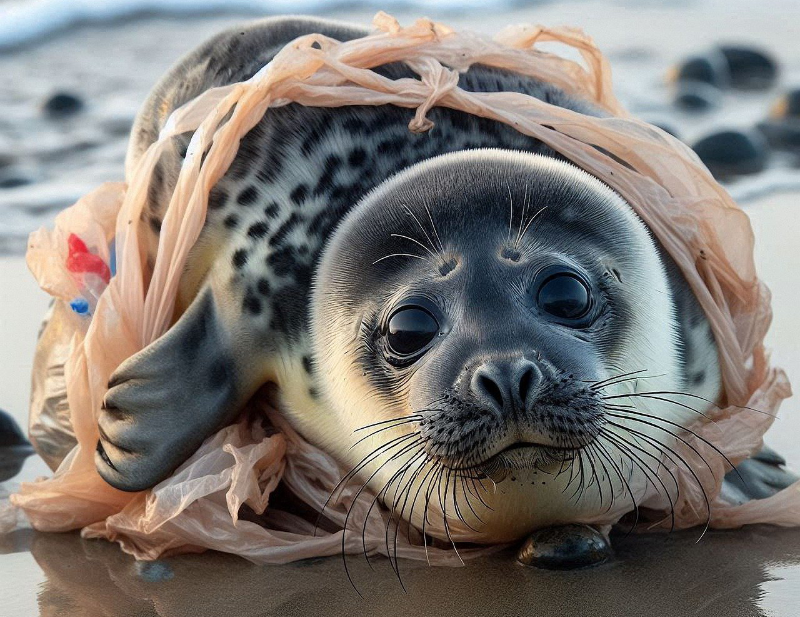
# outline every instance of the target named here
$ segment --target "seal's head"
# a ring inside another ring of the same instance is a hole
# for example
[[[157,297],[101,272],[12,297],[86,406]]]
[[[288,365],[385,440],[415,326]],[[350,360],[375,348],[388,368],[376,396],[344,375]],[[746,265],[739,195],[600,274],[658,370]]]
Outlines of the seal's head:
[[[653,238],[623,199],[599,181],[570,164],[542,156],[497,150],[475,150],[441,156],[410,168],[374,189],[342,222],[323,253],[314,284],[311,331],[320,413],[293,418],[308,437],[351,466],[377,491],[405,518],[419,524],[422,509],[442,508],[480,532],[476,540],[495,541],[516,538],[538,526],[587,519],[608,508],[611,495],[628,503],[645,489],[645,468],[654,467],[659,443],[670,444],[659,422],[644,423],[636,414],[649,414],[680,424],[690,412],[649,399],[626,411],[629,400],[610,398],[634,391],[639,370],[647,373],[651,390],[674,389],[680,354],[668,281]]]

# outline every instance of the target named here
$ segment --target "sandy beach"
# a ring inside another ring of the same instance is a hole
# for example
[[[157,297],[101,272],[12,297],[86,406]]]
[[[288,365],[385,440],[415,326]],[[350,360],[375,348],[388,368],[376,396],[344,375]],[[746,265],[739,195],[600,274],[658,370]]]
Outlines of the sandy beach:
[[[521,568],[508,551],[455,568],[429,568],[421,563],[401,562],[405,594],[385,560],[376,560],[374,573],[356,556],[349,562],[364,599],[360,599],[347,581],[340,558],[320,559],[287,566],[261,567],[219,552],[184,556],[152,562],[136,562],[111,543],[81,540],[77,534],[41,534],[25,528],[0,537],[0,614],[11,617],[37,615],[161,615],[281,615],[348,614],[379,615],[687,615],[796,617],[800,600],[800,531],[756,526],[745,530],[708,532],[698,544],[699,530],[664,535],[639,535],[615,540],[616,560],[592,570],[558,573]],[[102,181],[121,179],[127,125],[150,86],[175,59],[213,33],[247,17],[217,14],[191,18],[149,17],[105,25],[85,26],[51,36],[47,42],[0,54],[0,74],[10,86],[0,97],[7,118],[0,118],[0,153],[15,152],[14,168],[37,181],[0,192],[0,273],[4,301],[0,311],[0,407],[26,426],[30,375],[37,330],[49,301],[28,272],[21,252],[29,230],[51,221],[59,209]],[[756,44],[773,52],[782,64],[781,86],[800,85],[800,10],[793,0],[774,0],[753,11],[746,0],[632,4],[592,0],[476,13],[450,12],[441,18],[453,25],[491,32],[509,23],[532,22],[579,25],[587,30],[610,56],[620,99],[645,118],[673,123],[690,143],[714,126],[748,126],[765,117],[776,93],[725,94],[723,105],[712,116],[688,116],[669,107],[663,75],[675,60],[721,40]],[[770,190],[771,182],[791,187],[800,180],[800,172],[782,167],[727,186],[750,214],[756,239],[756,263],[761,277],[772,289],[774,320],[767,340],[775,364],[784,367],[793,383],[800,384],[800,326],[796,308],[800,302],[800,235],[795,227],[800,190]],[[800,398],[787,400],[765,440],[800,471]],[[56,130],[39,116],[38,104],[55,88],[82,92],[89,103],[82,116]],[[30,457],[17,477],[0,485],[0,495],[49,471],[41,459]],[[368,23],[374,8],[337,11],[337,18]],[[110,48],[109,62],[93,61]],[[398,13],[406,21],[413,12]]]

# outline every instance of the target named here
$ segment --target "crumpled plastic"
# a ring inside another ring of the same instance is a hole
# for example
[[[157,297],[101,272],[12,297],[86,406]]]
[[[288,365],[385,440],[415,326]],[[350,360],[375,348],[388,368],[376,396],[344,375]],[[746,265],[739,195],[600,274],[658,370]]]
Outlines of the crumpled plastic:
[[[734,464],[757,452],[782,400],[792,393],[784,371],[771,366],[763,341],[771,319],[770,294],[755,272],[750,221],[687,146],[670,135],[629,115],[613,96],[609,63],[588,37],[576,29],[514,25],[492,39],[422,19],[403,29],[392,17],[379,12],[372,35],[342,43],[317,34],[297,38],[248,81],[210,90],[172,113],[158,140],[136,161],[128,161],[126,184],[105,184],[59,215],[54,231],[40,230],[31,235],[27,263],[41,285],[61,303],[70,303],[82,289],[65,269],[70,234],[76,234],[107,264],[113,239],[118,270],[100,295],[91,317],[73,316],[60,341],[70,344],[64,372],[70,423],[76,443],[50,478],[26,484],[10,499],[40,531],[83,529],[83,536],[113,540],[139,559],[209,549],[234,553],[260,563],[280,563],[343,551],[394,555],[385,539],[386,511],[375,507],[362,533],[342,533],[349,507],[354,520],[363,521],[374,495],[353,485],[340,487],[335,500],[326,501],[346,471],[337,462],[294,432],[266,397],[254,399],[243,419],[211,436],[173,475],[147,492],[123,493],[104,483],[94,469],[93,455],[98,436],[96,420],[109,376],[122,361],[147,346],[170,327],[178,283],[188,253],[204,225],[209,191],[230,166],[241,138],[272,108],[292,102],[320,106],[389,104],[417,109],[408,130],[425,131],[432,126],[425,113],[434,106],[445,106],[504,122],[548,145],[619,192],[639,214],[679,266],[706,313],[718,343],[726,406],[710,410],[675,447],[691,465],[689,470],[664,459],[661,473],[674,473],[679,489],[671,522],[669,497],[652,489],[639,504],[654,514],[648,527],[689,527],[707,523],[706,494],[711,502],[710,526],[722,528],[754,523],[800,526],[800,482],[768,498],[735,506],[719,497],[727,463],[717,449]],[[591,117],[514,92],[474,93],[457,88],[457,73],[476,63],[504,68],[547,81],[606,110],[608,117]],[[180,175],[166,213],[153,269],[149,272],[138,224],[154,164],[171,137],[190,130],[193,134]],[[399,538],[396,555],[456,565],[494,547],[453,550],[423,544],[422,535],[413,531]],[[269,505],[279,484],[314,513],[324,510],[325,525],[318,526],[295,510]],[[388,80],[369,69],[399,60],[408,64],[420,78]],[[555,41],[579,51],[583,64],[538,49],[538,44]],[[581,522],[611,525],[627,512],[618,507]],[[481,541],[453,519],[450,530],[455,539]]]

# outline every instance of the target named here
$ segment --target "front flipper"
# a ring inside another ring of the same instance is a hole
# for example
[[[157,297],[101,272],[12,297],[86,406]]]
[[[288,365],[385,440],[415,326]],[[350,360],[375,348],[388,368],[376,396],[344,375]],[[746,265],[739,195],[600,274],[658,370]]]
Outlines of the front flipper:
[[[257,386],[254,369],[256,358],[244,348],[252,338],[238,335],[224,322],[211,287],[206,287],[180,319],[166,334],[121,364],[112,376],[99,419],[100,438],[95,456],[97,469],[103,479],[116,488],[127,491],[144,490],[160,482],[191,455],[209,435],[234,419]]]
[[[582,568],[601,564],[612,557],[611,545],[606,537],[592,526],[581,524],[569,524],[540,529],[531,534],[519,550],[517,556],[518,562],[523,565],[553,570],[568,570]]]
[[[776,452],[765,445],[761,450],[751,458],[744,460],[736,467],[736,471],[731,471],[726,474],[722,489],[722,496],[731,503],[745,503],[751,500],[769,497],[793,484],[800,478],[785,467],[786,461]]]

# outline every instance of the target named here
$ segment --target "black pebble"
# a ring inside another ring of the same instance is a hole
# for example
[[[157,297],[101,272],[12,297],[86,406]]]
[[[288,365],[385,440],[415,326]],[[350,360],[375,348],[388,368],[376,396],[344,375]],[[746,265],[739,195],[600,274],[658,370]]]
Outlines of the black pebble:
[[[751,90],[758,90],[767,89],[773,86],[777,80],[779,71],[777,63],[770,55],[763,51],[754,48],[741,46],[720,46],[719,51],[725,58],[728,65],[731,87],[738,89]]]
[[[70,93],[60,92],[51,96],[43,105],[43,112],[49,117],[55,119],[63,119],[75,115],[83,109],[84,105],[82,99],[77,96]]]
[[[675,69],[674,81],[679,82],[698,82],[710,85],[722,89],[729,87],[731,78],[726,57],[719,52],[712,51],[700,56],[694,56],[683,61]]]
[[[0,447],[5,447],[23,445],[29,445],[28,441],[14,419],[6,412],[0,409]]]
[[[13,169],[7,169],[0,173],[0,189],[9,189],[27,185],[32,183],[34,181],[25,175],[20,173],[15,173]]]
[[[695,144],[693,148],[715,177],[720,178],[736,175],[751,174],[760,172],[766,167],[769,157],[769,144],[762,134],[756,131],[723,130],[704,137]]]
[[[796,119],[778,120],[767,120],[757,124],[757,128],[775,150],[789,151],[800,154],[800,118]]]
[[[531,534],[518,551],[517,558],[519,564],[552,570],[569,570],[598,565],[610,559],[613,554],[609,541],[598,531],[588,525],[572,524],[541,529]]]
[[[4,411],[0,410],[0,483],[10,479],[17,475],[21,469],[27,457],[33,454],[33,449],[13,418]]]
[[[719,106],[721,98],[721,91],[716,87],[707,83],[696,81],[683,81],[678,84],[677,91],[674,100],[674,104],[678,107],[686,111],[697,112],[708,111]]]

